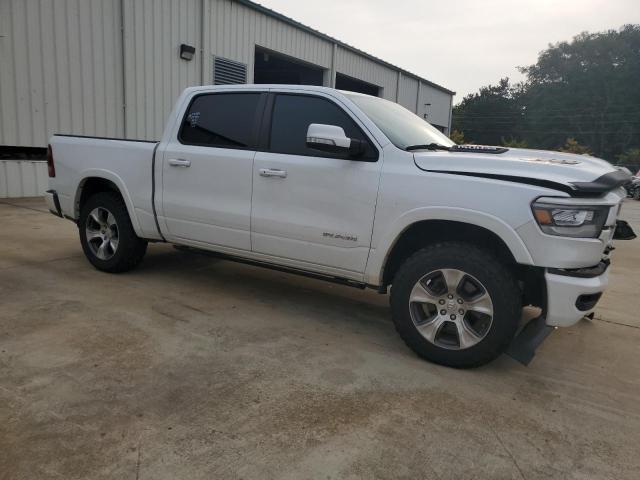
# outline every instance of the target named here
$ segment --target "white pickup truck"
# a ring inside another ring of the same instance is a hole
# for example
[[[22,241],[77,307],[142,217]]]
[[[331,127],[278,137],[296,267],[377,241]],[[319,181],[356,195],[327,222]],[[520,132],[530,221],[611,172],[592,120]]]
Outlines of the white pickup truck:
[[[633,231],[617,218],[629,176],[600,159],[555,152],[455,144],[432,126],[399,105],[376,97],[313,86],[265,85],[188,87],[178,99],[160,142],[59,135],[50,140],[48,206],[53,213],[76,222],[84,254],[95,267],[106,272],[123,272],[138,265],[150,241],[215,252],[225,257],[385,292],[389,286],[392,318],[401,337],[418,355],[431,361],[455,367],[472,367],[488,362],[505,351],[527,364],[540,341],[556,326],[570,326],[592,312],[607,283],[608,256],[614,237],[633,238]],[[521,326],[522,308],[528,305],[540,306],[541,316]]]

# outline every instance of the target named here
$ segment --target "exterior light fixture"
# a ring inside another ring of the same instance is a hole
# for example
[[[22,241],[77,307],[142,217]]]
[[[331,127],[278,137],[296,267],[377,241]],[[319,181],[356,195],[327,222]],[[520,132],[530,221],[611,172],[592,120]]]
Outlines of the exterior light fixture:
[[[180,58],[189,61],[193,59],[195,52],[195,47],[185,44],[181,44],[180,47]]]

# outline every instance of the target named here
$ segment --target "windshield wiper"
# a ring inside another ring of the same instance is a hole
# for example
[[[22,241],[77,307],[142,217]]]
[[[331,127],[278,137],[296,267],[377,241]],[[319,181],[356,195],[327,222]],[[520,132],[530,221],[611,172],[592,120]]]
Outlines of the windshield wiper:
[[[448,147],[440,144],[434,143],[429,143],[431,144],[419,145],[411,145],[406,147],[405,149],[406,151],[421,150],[441,150],[450,151],[452,147]]]

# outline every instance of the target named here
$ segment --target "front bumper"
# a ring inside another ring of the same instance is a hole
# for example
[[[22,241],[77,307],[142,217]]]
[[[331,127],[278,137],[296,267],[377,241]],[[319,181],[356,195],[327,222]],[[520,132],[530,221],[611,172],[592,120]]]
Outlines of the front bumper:
[[[608,269],[609,263],[603,261],[598,266],[586,269],[566,270],[547,269],[545,276],[547,291],[546,325],[556,327],[565,327],[573,325],[586,315],[593,312],[597,303],[608,284]]]

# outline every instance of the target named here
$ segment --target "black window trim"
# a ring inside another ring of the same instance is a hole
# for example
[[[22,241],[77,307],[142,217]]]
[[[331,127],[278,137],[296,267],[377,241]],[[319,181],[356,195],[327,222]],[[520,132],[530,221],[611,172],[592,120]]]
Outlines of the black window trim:
[[[234,150],[254,151],[258,150],[261,125],[263,119],[263,115],[269,94],[268,90],[227,90],[223,91],[213,91],[198,93],[191,98],[187,107],[185,110],[178,129],[177,138],[178,142],[182,145]],[[207,143],[195,143],[184,141],[182,135],[187,116],[192,106],[196,99],[202,96],[221,95],[228,95],[230,94],[240,94],[244,95],[249,94],[258,94],[259,98],[251,129],[250,140],[250,144],[246,147],[230,146],[214,145]]]
[[[314,92],[308,92],[271,91],[264,110],[259,142],[258,151],[282,155],[301,156],[325,158],[348,161],[353,161],[373,163],[378,162],[380,158],[380,150],[374,140],[365,131],[360,124],[359,120],[352,115],[350,111],[328,96],[319,95]],[[365,159],[357,158],[342,158],[325,154],[320,151],[313,155],[305,155],[277,152],[271,150],[270,141],[275,101],[275,98],[279,95],[312,97],[322,99],[333,104],[342,111],[352,120],[356,127],[371,146],[375,153],[375,158],[369,158]]]

